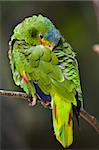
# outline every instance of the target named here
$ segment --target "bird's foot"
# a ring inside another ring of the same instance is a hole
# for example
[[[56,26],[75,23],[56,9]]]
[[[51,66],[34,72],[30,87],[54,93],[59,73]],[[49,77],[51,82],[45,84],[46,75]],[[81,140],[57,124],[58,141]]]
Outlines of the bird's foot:
[[[49,101],[45,101],[43,102],[42,100],[41,104],[46,108],[51,108],[51,105]]]
[[[29,101],[29,106],[35,106],[37,103],[37,98],[34,94],[33,98],[31,95],[31,98],[27,101]]]

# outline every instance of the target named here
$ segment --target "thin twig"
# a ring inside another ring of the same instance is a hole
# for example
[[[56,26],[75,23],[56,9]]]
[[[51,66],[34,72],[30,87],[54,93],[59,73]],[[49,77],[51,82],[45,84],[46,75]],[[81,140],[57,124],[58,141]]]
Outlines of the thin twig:
[[[9,97],[7,96],[13,97],[25,99],[29,99],[30,98],[28,94],[27,96],[27,94],[22,92],[10,91],[0,90],[0,96],[5,96]]]
[[[95,129],[98,134],[99,134],[99,123],[94,116],[91,115],[83,109],[84,110],[80,110],[80,115],[85,121],[86,119],[86,123],[87,122]]]
[[[99,134],[99,123],[94,116],[91,115],[83,109],[84,110],[80,110],[80,116],[87,122],[96,130],[97,134]],[[31,97],[25,93],[21,92],[10,91],[0,90],[0,96],[9,96],[23,99],[29,100]],[[38,99],[38,103],[39,102],[43,105],[45,104],[43,103]],[[47,105],[48,106],[51,106],[49,105],[48,104],[47,102]],[[45,105],[46,107],[46,104]]]

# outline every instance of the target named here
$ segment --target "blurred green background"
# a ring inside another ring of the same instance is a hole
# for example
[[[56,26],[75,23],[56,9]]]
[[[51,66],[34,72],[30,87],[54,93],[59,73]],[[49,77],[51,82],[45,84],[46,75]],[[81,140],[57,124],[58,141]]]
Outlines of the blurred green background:
[[[99,33],[95,9],[94,5],[92,1],[53,1],[47,1],[43,2],[39,1],[20,1],[8,1],[4,2],[0,2],[0,37],[0,89],[22,91],[20,88],[15,85],[13,81],[9,63],[8,56],[8,43],[13,32],[14,27],[25,18],[33,15],[34,14],[42,14],[49,17],[71,45],[77,54],[77,56],[79,63],[83,93],[84,101],[84,106],[87,111],[95,116],[99,121],[99,56],[94,52],[92,48],[94,44],[99,43]],[[0,97],[0,104],[1,126],[1,149],[12,149],[16,149],[20,150],[24,149],[28,150],[33,149],[62,149],[61,145],[56,141],[53,132],[52,126],[51,111],[44,108],[40,105],[33,107],[29,107],[26,101],[14,98]],[[77,122],[75,126],[74,137],[74,142],[70,149],[99,149],[99,137],[93,128],[82,119],[80,119],[80,129],[77,128]]]

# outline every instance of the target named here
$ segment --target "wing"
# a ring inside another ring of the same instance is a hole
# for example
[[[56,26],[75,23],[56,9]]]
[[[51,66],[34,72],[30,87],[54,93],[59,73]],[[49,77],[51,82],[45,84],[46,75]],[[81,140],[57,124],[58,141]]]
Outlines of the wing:
[[[12,70],[13,78],[15,82],[15,84],[19,86],[20,84],[21,88],[23,88],[26,93],[29,94],[31,90],[31,94],[34,95],[35,93],[35,88],[34,88],[32,84],[31,86],[29,72],[33,71],[32,70],[31,66],[29,64],[27,59],[26,58],[26,57],[24,56],[29,55],[26,52],[26,55],[25,54],[25,51],[23,51],[29,48],[30,47],[26,44],[24,44],[24,41],[20,42],[22,41],[17,41],[17,39],[15,39],[14,35],[13,35],[10,42],[9,43],[9,56],[11,68]]]
[[[75,54],[73,51],[73,50],[69,44],[62,38],[60,42],[58,47],[55,49],[55,53],[59,60],[59,65],[62,72],[66,80],[67,79],[69,81],[71,81],[74,86],[75,89],[77,93],[77,95],[76,95],[79,101],[81,101],[82,104],[82,93],[81,89],[80,80],[78,68],[78,65]]]

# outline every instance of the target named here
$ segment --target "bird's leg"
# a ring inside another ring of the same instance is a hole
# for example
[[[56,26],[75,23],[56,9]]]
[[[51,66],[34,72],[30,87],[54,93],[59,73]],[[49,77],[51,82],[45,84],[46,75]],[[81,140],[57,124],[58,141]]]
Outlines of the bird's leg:
[[[29,100],[28,99],[29,103],[29,106],[35,106],[37,103],[37,98],[35,94],[32,98],[32,94]]]

